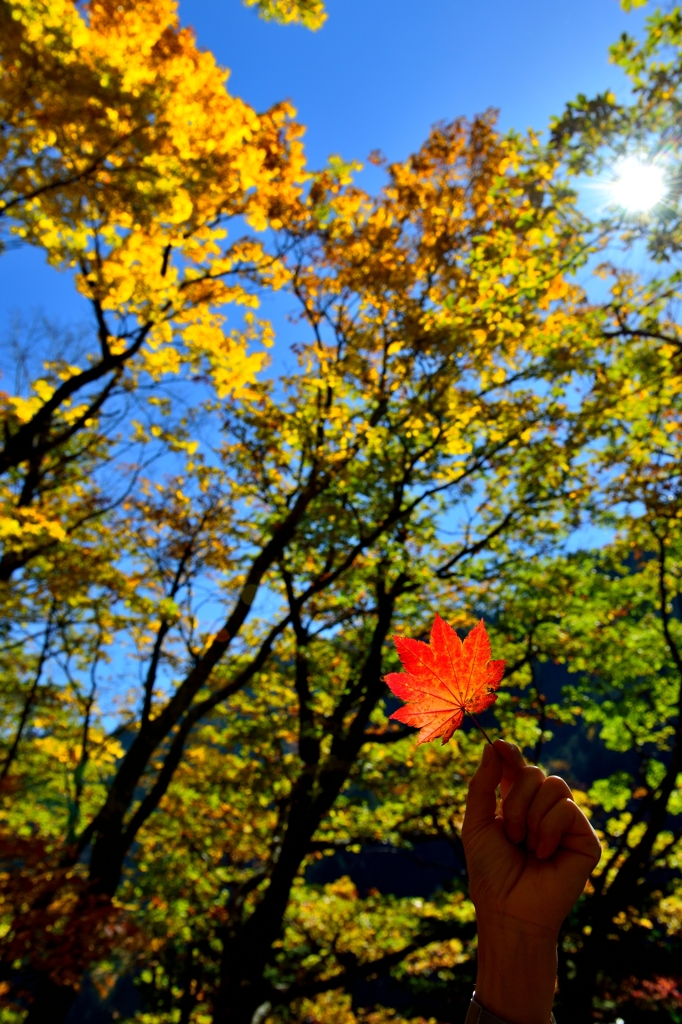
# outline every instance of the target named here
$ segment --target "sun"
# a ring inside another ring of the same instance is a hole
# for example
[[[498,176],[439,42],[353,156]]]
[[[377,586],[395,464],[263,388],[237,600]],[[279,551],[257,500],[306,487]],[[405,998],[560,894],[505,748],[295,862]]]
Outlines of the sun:
[[[659,164],[648,162],[641,157],[632,155],[621,160],[614,168],[614,178],[607,186],[612,203],[630,212],[647,212],[663,200],[666,194],[665,169]]]

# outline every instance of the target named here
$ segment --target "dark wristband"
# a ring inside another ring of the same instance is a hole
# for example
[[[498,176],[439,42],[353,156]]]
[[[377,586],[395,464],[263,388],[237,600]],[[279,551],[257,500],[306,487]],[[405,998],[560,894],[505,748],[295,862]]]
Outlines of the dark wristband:
[[[487,1011],[472,997],[466,1017],[465,1024],[507,1024],[509,1023]],[[553,1013],[550,1014],[550,1024],[556,1024]]]

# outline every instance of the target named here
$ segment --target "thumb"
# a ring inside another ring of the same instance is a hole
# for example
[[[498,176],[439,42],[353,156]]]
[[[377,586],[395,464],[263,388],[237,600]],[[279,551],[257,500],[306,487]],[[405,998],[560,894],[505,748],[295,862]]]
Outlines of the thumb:
[[[476,831],[493,823],[495,819],[496,807],[496,790],[502,779],[504,764],[496,749],[486,743],[480,765],[471,780],[469,786],[463,828],[463,832]]]

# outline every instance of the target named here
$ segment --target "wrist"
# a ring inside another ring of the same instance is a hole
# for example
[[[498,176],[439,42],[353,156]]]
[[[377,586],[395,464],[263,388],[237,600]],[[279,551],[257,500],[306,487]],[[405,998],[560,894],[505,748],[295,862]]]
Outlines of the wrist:
[[[512,1024],[549,1024],[556,982],[557,960],[557,935],[554,929],[499,914],[487,918],[482,914],[478,919],[478,968],[475,994],[477,1001],[489,1012]]]

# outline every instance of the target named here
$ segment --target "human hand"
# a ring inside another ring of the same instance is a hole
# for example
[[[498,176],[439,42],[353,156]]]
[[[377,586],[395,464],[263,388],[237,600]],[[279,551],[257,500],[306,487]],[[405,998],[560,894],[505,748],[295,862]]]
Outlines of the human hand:
[[[599,861],[601,850],[596,834],[576,804],[566,783],[558,777],[546,777],[540,768],[526,765],[517,747],[499,740],[484,749],[482,761],[470,784],[462,835],[469,873],[470,893],[477,912],[479,939],[479,969],[476,992],[484,1007],[514,1024],[548,1024],[556,972],[556,944],[561,923],[583,890],[587,878]],[[496,814],[496,789],[500,784],[502,796],[501,814]]]
[[[518,748],[498,739],[493,746],[484,748],[482,762],[471,781],[462,835],[469,872],[470,893],[479,917],[503,915],[544,930],[556,938],[562,922],[582,892],[586,881],[602,855],[599,840],[585,816],[573,801],[571,790],[562,778],[546,775],[539,767],[526,765]],[[496,789],[500,784],[502,796],[501,815],[496,815]]]

